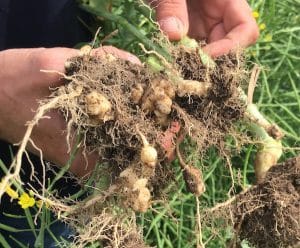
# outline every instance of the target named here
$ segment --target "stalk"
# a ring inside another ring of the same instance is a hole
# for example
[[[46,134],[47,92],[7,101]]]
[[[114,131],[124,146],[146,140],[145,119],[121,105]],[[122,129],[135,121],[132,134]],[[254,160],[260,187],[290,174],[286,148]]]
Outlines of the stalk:
[[[266,174],[271,167],[277,163],[283,152],[282,149],[282,144],[280,140],[276,140],[270,136],[269,135],[265,130],[265,129],[258,125],[254,123],[248,123],[248,127],[251,132],[259,139],[258,150],[256,154],[254,165],[256,178],[257,182],[258,183],[262,182],[266,175]]]
[[[245,119],[249,129],[253,135],[255,135],[259,142],[254,164],[255,172],[257,183],[262,182],[265,177],[267,172],[271,167],[277,163],[281,156],[283,152],[281,140],[283,136],[282,132],[276,124],[271,124],[259,111],[257,106],[253,103],[247,104],[247,97],[241,89],[240,93],[242,101],[247,105],[245,113]]]
[[[213,68],[212,69],[215,67],[215,63],[211,57],[207,54],[199,47],[199,43],[197,41],[186,36],[179,41],[179,44],[185,47],[193,50],[197,50],[197,52],[203,64],[209,68]]]
[[[86,4],[83,4],[79,7],[86,11],[94,15],[102,17],[109,21],[117,23],[120,25],[127,31],[134,36],[142,43],[150,49],[156,51],[167,59],[170,59],[169,53],[163,48],[157,45],[150,40],[144,35],[133,25],[124,18],[121,16],[117,16],[109,12],[103,8],[99,7],[95,9]]]

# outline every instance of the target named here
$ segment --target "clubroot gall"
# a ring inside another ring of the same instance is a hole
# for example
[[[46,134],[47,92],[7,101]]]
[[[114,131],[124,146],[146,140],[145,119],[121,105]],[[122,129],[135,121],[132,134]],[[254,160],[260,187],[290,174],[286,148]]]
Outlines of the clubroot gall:
[[[73,58],[66,62],[65,84],[54,90],[50,98],[42,101],[34,119],[29,125],[17,156],[12,165],[13,172],[3,179],[8,186],[14,180],[19,180],[18,174],[21,168],[22,155],[30,138],[32,129],[49,110],[58,109],[64,116],[68,125],[68,138],[72,139],[72,133],[79,133],[82,138],[81,142],[87,152],[93,151],[99,154],[101,164],[107,165],[108,185],[83,201],[74,203],[70,206],[57,198],[50,204],[51,208],[74,227],[78,233],[76,243],[82,245],[98,241],[106,247],[131,247],[124,245],[131,237],[138,237],[139,232],[137,227],[131,225],[133,211],[146,212],[151,206],[152,199],[160,199],[160,194],[168,184],[172,183],[175,171],[168,162],[167,155],[171,149],[176,149],[187,191],[198,197],[205,191],[201,170],[183,161],[176,136],[166,139],[165,135],[174,122],[179,123],[183,133],[195,143],[201,158],[209,148],[214,145],[222,156],[230,155],[225,147],[225,140],[230,134],[239,140],[238,131],[235,126],[236,122],[246,120],[257,128],[250,129],[262,140],[262,147],[268,147],[266,141],[274,142],[274,138],[266,129],[265,122],[258,121],[264,117],[256,113],[253,109],[248,107],[241,89],[242,83],[246,79],[241,56],[237,53],[219,57],[213,61],[203,55],[199,46],[189,46],[186,39],[184,43],[170,48],[173,64],[166,61],[159,55],[150,62],[141,65],[133,64],[110,55],[95,57],[84,51],[80,56]],[[264,168],[258,176],[263,179],[266,170]],[[276,158],[266,164],[277,162],[277,153]],[[164,143],[168,139],[169,147]],[[263,158],[258,164],[264,164]],[[136,238],[138,244],[142,238]],[[101,172],[96,178],[101,178]]]

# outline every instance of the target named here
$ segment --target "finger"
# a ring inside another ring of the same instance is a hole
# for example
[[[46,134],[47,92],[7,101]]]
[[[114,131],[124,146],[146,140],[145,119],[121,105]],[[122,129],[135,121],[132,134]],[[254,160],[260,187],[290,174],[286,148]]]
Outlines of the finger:
[[[257,25],[255,19],[253,18],[251,8],[245,0],[231,0],[226,7],[224,13],[224,27],[227,33],[226,38],[230,39],[240,46],[245,47],[254,43],[257,39],[259,34]]]
[[[49,72],[41,72],[39,77],[34,78],[38,81],[48,83],[50,87],[56,87],[61,84],[60,79],[63,77],[58,73],[54,73],[57,72],[65,73],[65,62],[69,59],[76,56],[80,56],[80,51],[76,49],[64,48],[52,48],[48,49],[40,48],[32,52],[31,59],[32,68],[35,68],[35,71],[38,72],[42,70],[47,71],[53,71],[53,73]],[[91,51],[91,56],[103,56],[107,54],[112,54],[117,57],[131,62],[137,64],[141,64],[140,60],[135,56],[129,53],[111,46],[105,46],[98,48]]]
[[[213,27],[211,32],[208,38],[208,43],[210,43],[223,39],[226,35],[227,34],[223,23],[219,23],[217,24]]]
[[[46,114],[50,119],[43,119],[39,121],[39,125],[34,128],[31,138],[36,146],[33,146],[31,142],[27,148],[33,153],[39,156],[41,155],[39,150],[36,149],[37,147],[43,151],[43,158],[54,163],[59,166],[63,166],[67,164],[70,160],[70,154],[71,152],[67,144],[67,139],[66,135],[67,125],[64,119],[58,111],[53,110]],[[86,150],[86,154],[83,153],[83,149],[81,146],[76,154],[74,158],[70,167],[70,171],[76,175],[82,178],[88,176],[93,170],[97,161],[99,160],[99,155],[95,152],[89,154]],[[75,150],[76,140],[76,133],[72,129],[71,134],[72,139],[69,140],[71,150]],[[45,130],[50,130],[46,133]]]
[[[31,73],[33,78],[33,83],[35,82],[42,87],[46,85],[40,85],[41,82],[47,84],[48,87],[55,87],[60,86],[62,75],[58,73],[65,73],[65,62],[72,57],[78,56],[80,51],[76,49],[66,48],[39,48],[37,49],[32,49],[30,56],[29,62],[32,69]]]
[[[187,7],[186,0],[153,0],[149,1],[152,7],[154,7],[156,11],[156,17],[162,31],[168,36],[170,40],[179,40],[187,34],[189,26]]]
[[[212,56],[218,56],[229,52],[238,48],[244,48],[254,43],[257,39],[259,35],[258,27],[254,18],[253,18],[251,9],[248,4],[245,0],[229,0],[224,7],[223,22],[215,26],[212,30],[208,38],[209,43],[204,50]]]
[[[207,45],[203,48],[203,51],[212,57],[217,57],[226,54],[228,54],[234,47],[233,41],[228,39],[222,39],[211,43]]]
[[[204,51],[210,55],[210,56],[215,57],[226,54],[232,51],[240,48],[244,48],[254,43],[257,39],[259,34],[258,35],[258,30],[255,24],[249,23],[245,23],[247,24],[242,24],[235,28],[222,39],[213,42],[208,44],[204,49]]]
[[[108,54],[111,54],[121,59],[127,60],[135,64],[141,64],[140,60],[135,56],[132,54],[128,52],[124,51],[112,46],[105,46],[95,49],[92,50],[91,55],[96,56],[104,56]]]
[[[35,48],[33,49],[11,49],[1,52],[1,63],[3,66],[3,71],[5,71],[6,79],[14,78],[18,75],[22,75],[22,78],[26,78],[27,81],[31,81],[32,83],[44,81],[42,80],[47,79],[51,79],[52,75],[39,72],[43,69],[54,70],[61,72],[65,71],[64,70],[64,62],[70,57],[78,55],[78,50],[74,49],[64,48],[53,48],[49,49],[41,48]],[[12,67],[11,65],[15,65]]]

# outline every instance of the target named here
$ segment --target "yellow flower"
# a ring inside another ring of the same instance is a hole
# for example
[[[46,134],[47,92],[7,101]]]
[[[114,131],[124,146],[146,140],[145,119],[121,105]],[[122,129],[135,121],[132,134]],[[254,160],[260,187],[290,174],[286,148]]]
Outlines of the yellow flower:
[[[9,186],[7,186],[5,190],[6,193],[13,199],[18,199],[19,197],[18,191],[17,193],[15,190],[14,190]]]
[[[23,209],[28,209],[26,208],[31,207],[35,205],[35,200],[34,198],[29,196],[27,193],[23,193],[20,197],[18,203]]]
[[[261,31],[266,29],[266,24],[265,23],[261,23],[259,26],[259,28]]]
[[[259,12],[255,11],[254,12],[253,10],[252,15],[256,20],[259,16]]]
[[[264,38],[263,41],[266,42],[270,42],[274,39],[272,39],[272,35],[271,34],[267,34]]]
[[[17,192],[13,189],[8,184],[4,186],[3,183],[3,178],[0,183],[0,187],[1,186],[3,185],[5,189],[5,192],[13,199],[18,199],[19,197],[18,192]]]

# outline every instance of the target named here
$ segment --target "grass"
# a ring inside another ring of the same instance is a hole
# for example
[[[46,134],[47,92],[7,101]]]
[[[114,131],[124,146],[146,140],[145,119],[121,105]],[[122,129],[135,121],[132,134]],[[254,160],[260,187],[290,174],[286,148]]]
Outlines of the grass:
[[[268,119],[277,123],[285,132],[284,144],[285,150],[282,160],[299,154],[300,140],[300,29],[299,0],[278,1],[274,0],[253,0],[249,2],[253,9],[260,14],[257,20],[259,24],[265,23],[265,29],[261,31],[261,35],[258,42],[246,51],[252,63],[257,63],[263,68],[259,78],[254,100]],[[186,193],[182,180],[178,177],[178,184],[174,185],[176,189],[168,202],[155,204],[152,210],[140,216],[138,221],[142,227],[147,242],[151,245],[155,245],[159,248],[187,248],[196,246],[196,242],[194,229],[196,208],[195,199],[192,195]],[[117,0],[118,4],[113,9],[114,16],[124,17],[108,21],[100,20],[103,29],[97,42],[98,46],[102,38],[118,28],[118,33],[106,42],[137,54],[142,54],[138,42],[151,38],[155,25],[149,21],[147,9],[138,5],[132,0]],[[232,183],[230,172],[223,161],[218,156],[215,150],[211,148],[206,160],[198,163],[203,169],[207,190],[200,200],[202,209],[213,206],[217,203],[228,199]],[[254,176],[253,161],[256,149],[252,144],[241,150],[232,160],[234,183],[234,191],[238,192],[254,182]],[[210,222],[202,222],[203,241],[208,248],[226,247],[233,235],[232,231],[220,220],[216,219]],[[55,237],[49,228],[51,222],[47,208],[38,218],[42,221],[43,230],[36,230],[32,223],[34,217],[28,211],[25,215],[33,233],[42,239],[44,231]],[[128,26],[131,22],[141,31],[138,35],[133,32],[128,32]],[[0,244],[4,247],[8,247],[5,238],[0,233]],[[100,1],[90,0],[91,5],[96,8]],[[16,247],[27,247],[15,239]],[[148,48],[156,49],[152,43],[148,43]],[[0,230],[10,228],[0,224]],[[96,28],[99,24],[99,19],[91,29]],[[101,1],[101,8],[105,4],[110,1]],[[245,240],[243,247],[248,247]],[[191,150],[191,160],[193,155]],[[174,166],[178,166],[175,161]]]

